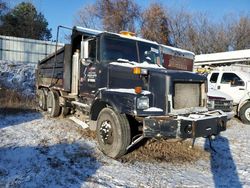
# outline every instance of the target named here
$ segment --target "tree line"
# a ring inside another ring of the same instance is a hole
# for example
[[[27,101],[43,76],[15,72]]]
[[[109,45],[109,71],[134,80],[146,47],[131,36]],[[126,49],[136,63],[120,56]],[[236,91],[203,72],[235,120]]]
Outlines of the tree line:
[[[123,30],[131,31],[144,38],[155,41],[159,43],[186,49],[197,53],[195,54],[220,52],[233,50],[250,49],[250,13],[239,15],[229,15],[224,17],[223,22],[214,22],[209,19],[209,16],[204,13],[192,13],[184,9],[172,10],[160,3],[152,3],[144,8],[139,5],[133,0],[97,0],[92,3],[84,6],[76,13],[74,24],[94,29],[104,30],[117,33]],[[0,35],[4,35],[44,40],[50,40],[52,36],[50,27],[48,29],[48,23],[43,14],[37,11],[35,6],[30,2],[22,2],[11,9],[6,0],[0,0]],[[58,21],[58,25],[63,24]]]
[[[17,37],[28,38],[42,40],[50,40],[52,36],[51,31],[52,30],[48,28],[48,23],[43,14],[42,13],[37,11],[35,6],[32,3],[28,2],[22,2],[14,7],[12,10],[8,5],[7,1],[1,0],[0,1],[0,35],[14,36]]]
[[[191,13],[183,8],[178,10],[171,10],[160,3],[151,3],[144,9],[133,0],[96,0],[94,3],[83,6],[77,13],[75,19],[75,24],[95,29],[99,29],[114,32],[118,32],[123,30],[127,30],[135,32],[140,36],[147,39],[159,42],[160,43],[186,49],[197,53],[195,54],[220,52],[232,50],[250,49],[250,14],[224,16],[223,22],[217,23],[210,20],[208,15],[204,13]]]

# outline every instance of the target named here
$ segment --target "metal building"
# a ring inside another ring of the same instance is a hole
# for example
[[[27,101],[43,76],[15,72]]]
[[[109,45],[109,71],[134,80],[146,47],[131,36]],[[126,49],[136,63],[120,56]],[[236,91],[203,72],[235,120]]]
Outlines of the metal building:
[[[8,36],[4,36],[0,35],[0,60],[14,61],[19,62],[32,63],[36,63],[40,60],[44,58],[49,54],[55,52],[56,44],[55,42],[37,40],[22,38]],[[58,49],[64,46],[64,44],[60,43],[58,43],[58,45],[57,49]]]

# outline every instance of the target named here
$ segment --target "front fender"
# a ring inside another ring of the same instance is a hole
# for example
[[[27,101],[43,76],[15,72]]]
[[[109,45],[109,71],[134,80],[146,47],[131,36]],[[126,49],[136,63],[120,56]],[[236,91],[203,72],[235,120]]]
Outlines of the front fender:
[[[247,92],[244,96],[240,101],[238,105],[237,112],[238,115],[239,113],[239,112],[242,106],[246,104],[248,102],[250,102],[250,92]]]
[[[131,115],[135,115],[136,106],[135,105],[135,100],[137,96],[137,94],[124,92],[118,92],[111,90],[106,90],[102,91],[100,96],[100,100],[105,102],[111,105],[112,107],[113,108],[120,113],[123,113]]]

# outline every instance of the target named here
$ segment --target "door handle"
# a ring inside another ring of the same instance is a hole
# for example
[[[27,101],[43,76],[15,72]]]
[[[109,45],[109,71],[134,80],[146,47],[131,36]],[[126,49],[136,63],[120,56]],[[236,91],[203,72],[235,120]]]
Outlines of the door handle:
[[[220,86],[217,86],[217,89],[220,89]]]
[[[246,90],[243,88],[239,88],[239,90]]]

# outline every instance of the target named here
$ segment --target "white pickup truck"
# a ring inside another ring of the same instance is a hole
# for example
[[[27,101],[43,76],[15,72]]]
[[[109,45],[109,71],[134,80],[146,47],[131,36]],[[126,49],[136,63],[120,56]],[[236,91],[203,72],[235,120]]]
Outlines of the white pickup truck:
[[[208,81],[210,86],[216,89],[229,95],[233,98],[233,106],[234,104],[236,114],[239,116],[243,123],[250,124],[250,73],[248,73],[240,71],[228,71],[221,70],[217,71],[212,71],[208,76]]]
[[[209,110],[221,110],[227,114],[228,121],[229,120],[233,118],[235,114],[233,110],[233,98],[230,96],[214,88],[210,87],[209,87],[210,85],[208,84],[208,91],[207,95],[208,99],[207,104],[208,104],[207,106]]]

